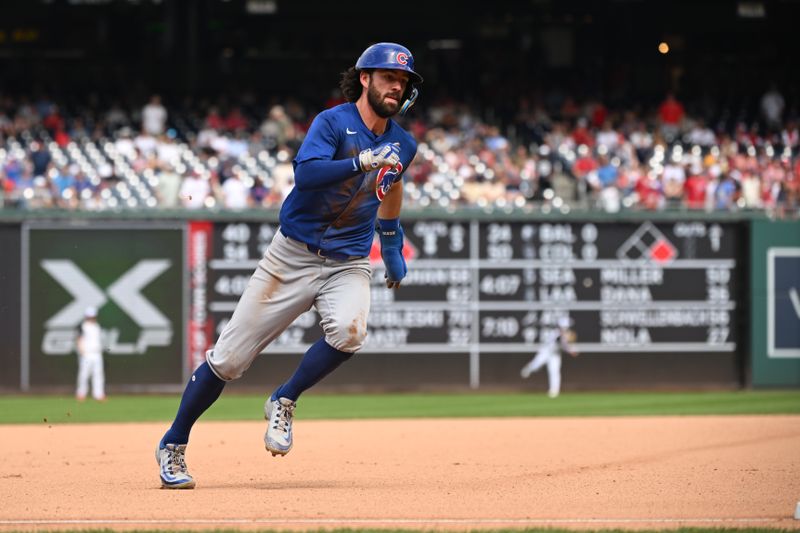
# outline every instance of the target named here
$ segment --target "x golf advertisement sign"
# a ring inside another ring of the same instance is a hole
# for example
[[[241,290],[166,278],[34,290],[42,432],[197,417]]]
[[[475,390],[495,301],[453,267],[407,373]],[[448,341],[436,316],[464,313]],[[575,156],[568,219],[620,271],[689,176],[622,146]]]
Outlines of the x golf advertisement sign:
[[[183,322],[182,285],[183,233],[180,228],[113,227],[63,228],[30,226],[27,232],[27,281],[23,297],[28,309],[27,345],[23,347],[22,388],[43,385],[69,385],[74,383],[77,366],[76,343],[80,324],[88,307],[98,309],[98,320],[103,332],[103,349],[107,381],[115,385],[138,384],[172,384],[182,382]]]

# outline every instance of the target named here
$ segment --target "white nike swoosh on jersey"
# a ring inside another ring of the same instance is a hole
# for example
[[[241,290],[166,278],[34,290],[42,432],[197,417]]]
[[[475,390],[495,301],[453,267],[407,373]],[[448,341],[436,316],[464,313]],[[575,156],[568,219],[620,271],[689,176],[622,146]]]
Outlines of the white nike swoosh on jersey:
[[[352,131],[348,128],[346,128],[346,133],[349,135],[354,135],[358,132],[355,131]]]

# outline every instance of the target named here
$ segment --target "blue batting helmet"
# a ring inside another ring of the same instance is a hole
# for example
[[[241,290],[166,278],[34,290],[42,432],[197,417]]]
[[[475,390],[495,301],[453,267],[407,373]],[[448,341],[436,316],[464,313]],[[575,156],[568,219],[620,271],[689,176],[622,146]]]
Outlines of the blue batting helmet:
[[[358,59],[355,66],[355,70],[372,69],[386,69],[401,70],[409,73],[411,84],[417,84],[422,83],[423,79],[419,74],[414,71],[414,60],[410,51],[405,47],[399,44],[387,42],[383,42],[372,45],[365,50]]]

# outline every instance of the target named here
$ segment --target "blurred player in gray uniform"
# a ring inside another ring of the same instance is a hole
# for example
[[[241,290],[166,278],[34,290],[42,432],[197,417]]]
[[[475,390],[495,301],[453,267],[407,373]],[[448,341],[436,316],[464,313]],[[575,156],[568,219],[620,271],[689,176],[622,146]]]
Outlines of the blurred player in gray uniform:
[[[102,349],[102,332],[97,320],[97,308],[90,307],[85,310],[84,318],[79,327],[77,343],[77,351],[79,358],[79,364],[76,393],[77,401],[84,401],[89,389],[89,384],[91,380],[92,398],[101,401],[105,400],[105,380]]]
[[[568,354],[574,357],[579,353],[573,349],[570,344],[571,331],[569,318],[564,317],[559,320],[559,329],[544,340],[534,358],[523,367],[520,372],[522,378],[527,378],[542,367],[547,364],[549,389],[547,394],[551,398],[556,398],[560,394],[561,380],[561,354]]]
[[[195,484],[186,467],[185,452],[191,428],[200,415],[218,398],[226,382],[241,377],[256,357],[300,315],[313,307],[320,315],[324,336],[308,349],[294,374],[271,394],[265,403],[266,433],[264,437],[265,448],[274,455],[286,455],[293,445],[292,420],[298,397],[358,351],[365,342],[370,301],[371,270],[368,257],[377,225],[388,288],[398,288],[407,271],[403,253],[403,232],[399,219],[403,195],[403,174],[416,155],[416,141],[390,117],[406,111],[415,101],[422,78],[414,70],[414,61],[409,49],[394,43],[379,43],[366,48],[354,66],[343,73],[340,86],[347,103],[323,111],[314,120],[294,160],[295,186],[280,210],[280,228],[257,267],[219,339],[187,384],[174,422],[160,442],[156,453],[163,488],[193,488]]]

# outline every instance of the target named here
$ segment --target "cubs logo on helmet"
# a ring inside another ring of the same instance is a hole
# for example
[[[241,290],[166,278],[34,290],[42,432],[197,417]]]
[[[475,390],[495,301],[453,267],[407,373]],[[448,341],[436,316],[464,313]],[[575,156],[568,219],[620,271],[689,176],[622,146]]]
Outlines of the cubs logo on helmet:
[[[423,78],[414,69],[414,58],[409,49],[397,43],[382,42],[374,44],[366,49],[357,60],[355,67],[356,70],[370,69],[388,69],[401,70],[409,73],[411,85],[423,83]]]
[[[403,171],[403,167],[402,163],[398,162],[395,168],[388,167],[384,167],[379,170],[376,180],[376,195],[379,201],[382,202],[391,187],[399,177]]]

